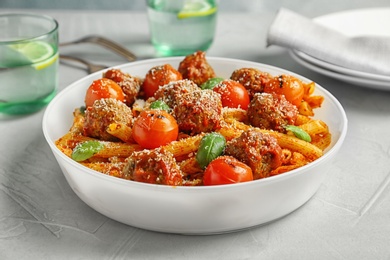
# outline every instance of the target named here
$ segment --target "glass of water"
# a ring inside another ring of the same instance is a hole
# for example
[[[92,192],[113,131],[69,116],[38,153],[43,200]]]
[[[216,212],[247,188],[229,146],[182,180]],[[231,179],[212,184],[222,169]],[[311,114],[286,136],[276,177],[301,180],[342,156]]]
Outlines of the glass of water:
[[[176,56],[187,55],[199,50],[205,51],[209,48],[213,41],[216,27],[217,15],[217,4],[216,0],[148,0],[148,14],[151,37],[151,41],[160,56]]]
[[[0,14],[0,113],[11,114],[24,114],[36,112],[48,104],[55,95],[58,83],[58,25],[57,21],[50,17],[42,15],[30,14]]]

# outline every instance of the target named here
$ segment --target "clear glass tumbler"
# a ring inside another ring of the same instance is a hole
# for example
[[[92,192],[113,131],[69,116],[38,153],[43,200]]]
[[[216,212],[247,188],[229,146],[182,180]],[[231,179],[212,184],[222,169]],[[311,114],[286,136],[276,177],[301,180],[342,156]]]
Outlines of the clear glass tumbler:
[[[11,114],[24,114],[36,112],[48,104],[55,95],[58,83],[58,25],[57,21],[50,17],[42,15],[30,14],[0,14],[0,113]]]
[[[151,37],[151,41],[160,56],[176,56],[187,55],[199,50],[205,51],[209,48],[213,41],[216,27],[217,15],[217,4],[215,0],[148,0],[148,14]]]

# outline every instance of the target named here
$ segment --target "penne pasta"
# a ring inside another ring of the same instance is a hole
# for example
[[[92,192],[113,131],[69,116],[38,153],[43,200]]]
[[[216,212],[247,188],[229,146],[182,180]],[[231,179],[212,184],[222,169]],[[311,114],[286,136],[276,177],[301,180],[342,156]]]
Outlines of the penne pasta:
[[[327,125],[322,121],[320,120],[310,120],[310,121],[298,126],[301,128],[305,131],[311,136],[313,137],[315,135],[320,134],[324,134],[329,132]]]
[[[198,163],[197,162],[195,157],[191,157],[183,161],[179,164],[180,169],[182,170],[184,175],[192,175],[197,173],[201,173],[203,170],[200,168]]]
[[[315,84],[314,82],[310,82],[310,83],[303,84],[304,90],[304,95],[303,99],[305,100],[305,99],[313,94],[315,89]]]
[[[308,116],[313,116],[314,114],[312,107],[311,107],[307,101],[302,101],[299,107],[298,108],[299,113],[302,115],[306,116],[310,117]]]
[[[270,172],[270,176],[273,176],[287,172],[298,168],[302,166],[300,165],[283,165],[275,169]]]
[[[83,128],[85,119],[80,109],[78,108],[76,109],[75,109],[73,113],[74,117],[73,119],[73,123],[69,131],[70,132],[74,134],[78,134],[82,135],[83,131]]]
[[[317,146],[319,149],[324,150],[331,144],[331,133],[328,132],[322,135],[318,135],[314,137],[312,141],[313,145]]]
[[[204,134],[200,134],[198,135],[189,137],[181,139],[177,141],[174,141],[164,146],[163,145],[163,149],[173,154],[174,157],[178,157],[193,153],[197,151],[202,137],[204,136]]]
[[[272,135],[276,138],[279,145],[283,148],[288,149],[294,152],[298,152],[302,154],[311,161],[312,161],[321,157],[323,153],[321,149],[314,145],[310,143],[297,138],[296,137],[283,134],[276,132],[267,131],[263,131],[263,132],[267,132]]]
[[[246,110],[235,108],[224,108],[223,111],[223,115],[224,119],[234,119],[241,122],[245,122],[247,119],[247,114]]]
[[[308,103],[311,108],[316,108],[321,107],[321,105],[323,102],[324,101],[324,97],[320,96],[311,96],[306,98],[306,102]]]
[[[309,116],[305,115],[299,114],[296,119],[295,124],[295,125],[299,126],[306,123],[310,121],[312,119]]]
[[[81,163],[85,166],[92,169],[102,173],[105,174],[116,177],[120,178],[124,178],[126,177],[123,173],[123,169],[125,165],[125,163],[124,162],[120,163],[100,162],[89,162],[87,163]]]
[[[88,137],[78,134],[71,132],[66,133],[63,137],[59,138],[56,142],[57,147],[61,147],[64,149],[74,149],[78,143],[86,141],[94,140],[96,139]]]
[[[106,131],[110,134],[120,139],[121,140],[126,143],[135,143],[134,139],[132,137],[132,131],[131,127],[121,123],[112,123],[107,127]]]
[[[143,149],[137,144],[130,144],[126,143],[112,142],[102,141],[103,145],[104,143],[104,148],[92,156],[95,157],[105,158],[118,157],[128,157],[135,151],[139,151]]]
[[[242,134],[243,130],[241,129],[239,129],[229,126],[225,127],[224,127],[218,130],[218,134],[219,133],[224,136],[227,141],[238,137]]]

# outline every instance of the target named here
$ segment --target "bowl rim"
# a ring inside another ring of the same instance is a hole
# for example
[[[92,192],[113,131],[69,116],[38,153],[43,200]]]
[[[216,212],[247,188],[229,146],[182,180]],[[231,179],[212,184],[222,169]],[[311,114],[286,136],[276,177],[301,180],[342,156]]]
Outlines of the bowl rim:
[[[314,167],[327,159],[340,149],[345,139],[347,132],[348,120],[344,109],[340,102],[327,90],[316,82],[316,88],[318,88],[327,96],[327,100],[335,105],[341,114],[340,136],[333,146],[328,150],[319,158],[314,161],[296,169],[284,173],[269,177],[252,181],[227,185],[199,186],[174,186],[144,183],[132,181],[104,174],[84,166],[68,157],[57,148],[48,131],[48,120],[51,109],[68,92],[77,87],[83,82],[95,77],[107,69],[90,74],[75,81],[66,87],[57,94],[49,104],[45,110],[42,122],[42,128],[44,136],[52,151],[63,160],[80,170],[83,174],[87,174],[95,178],[106,180],[113,183],[134,188],[164,191],[187,191],[197,192],[200,190],[223,190],[240,189],[241,186],[258,186],[269,185],[270,183],[282,181],[304,173],[307,170]],[[267,69],[281,71],[299,78],[305,81],[313,81],[298,74],[282,68],[258,62],[229,58],[215,57],[211,56],[206,59],[211,62],[215,61],[222,62],[244,63],[248,66],[260,66]],[[176,57],[158,58],[148,59],[127,63],[111,67],[113,68],[120,69],[157,62],[176,62],[181,61],[185,57],[178,56]]]

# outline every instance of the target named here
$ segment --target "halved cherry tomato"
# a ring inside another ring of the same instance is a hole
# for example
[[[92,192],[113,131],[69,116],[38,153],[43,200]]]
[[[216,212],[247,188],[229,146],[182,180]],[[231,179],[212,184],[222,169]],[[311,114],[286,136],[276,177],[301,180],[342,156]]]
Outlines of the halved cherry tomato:
[[[227,79],[229,80],[224,80],[214,86],[213,90],[221,95],[221,99],[223,107],[237,108],[241,108],[245,110],[247,109],[250,102],[249,94],[248,93],[245,87],[240,83],[236,81]]]
[[[85,99],[85,103],[87,107],[89,107],[93,105],[94,101],[99,99],[106,98],[113,98],[119,100],[123,102],[124,100],[124,94],[120,86],[112,80],[106,78],[102,78],[94,81],[93,82],[88,89],[86,93]]]
[[[293,76],[289,75],[282,75],[271,78],[265,85],[264,88],[264,92],[270,93],[274,93],[284,95],[287,101],[291,102],[294,106],[299,106],[303,98],[304,92],[304,88],[302,82],[298,79]]]
[[[243,163],[231,156],[221,156],[210,162],[205,171],[203,177],[203,185],[215,185],[230,184],[249,181],[253,181],[253,174],[251,168],[247,165]]]
[[[159,87],[164,85],[172,81],[182,80],[182,75],[174,68],[169,64],[165,64],[163,65],[154,67],[149,70],[146,75],[142,86],[145,94],[146,98],[152,97]]]
[[[143,110],[140,114],[136,119],[133,126],[132,133],[133,138],[140,146],[144,148],[151,149],[156,148],[169,143],[177,139],[178,135],[178,126],[176,120],[168,113],[164,110]]]

